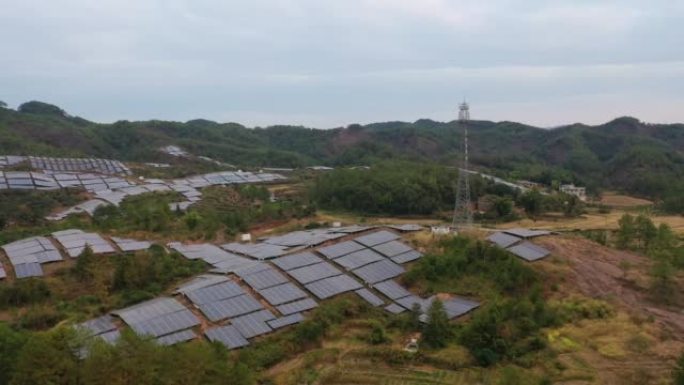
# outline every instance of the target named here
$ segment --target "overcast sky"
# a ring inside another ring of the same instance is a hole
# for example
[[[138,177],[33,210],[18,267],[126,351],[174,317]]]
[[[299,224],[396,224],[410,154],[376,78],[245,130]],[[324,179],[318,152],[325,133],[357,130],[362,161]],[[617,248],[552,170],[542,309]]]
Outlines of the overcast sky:
[[[183,121],[196,118],[239,122],[247,125],[296,124],[325,128],[357,123],[428,118],[444,121],[455,119],[458,103],[466,96],[474,119],[519,121],[546,127],[575,122],[600,123],[625,114],[652,122],[684,122],[684,1],[666,0],[575,1],[439,0],[59,0],[0,0],[0,98],[13,107],[27,100],[40,100],[58,105],[70,113],[95,121],[162,119]]]

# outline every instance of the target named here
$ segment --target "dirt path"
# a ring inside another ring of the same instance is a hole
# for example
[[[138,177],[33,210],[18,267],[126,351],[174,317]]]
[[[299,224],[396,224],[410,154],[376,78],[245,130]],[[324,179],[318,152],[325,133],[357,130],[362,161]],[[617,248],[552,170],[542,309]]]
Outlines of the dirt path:
[[[579,290],[582,294],[595,298],[605,299],[622,307],[629,312],[635,312],[644,316],[653,317],[655,322],[671,332],[674,338],[684,342],[684,311],[666,308],[655,304],[649,300],[645,291],[645,285],[648,281],[647,273],[651,264],[648,258],[628,252],[608,248],[583,238],[571,236],[550,236],[536,239],[534,242],[551,250],[553,254],[567,261],[567,271],[562,271],[568,284],[562,284],[563,290]],[[544,269],[544,264],[554,264],[550,261],[545,261],[539,265]],[[547,265],[551,270],[555,267]]]

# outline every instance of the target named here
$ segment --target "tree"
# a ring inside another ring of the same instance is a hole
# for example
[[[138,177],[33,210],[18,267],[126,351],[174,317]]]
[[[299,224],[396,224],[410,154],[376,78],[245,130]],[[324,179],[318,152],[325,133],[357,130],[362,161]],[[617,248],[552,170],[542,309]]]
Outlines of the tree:
[[[658,234],[658,230],[653,223],[651,219],[644,215],[642,213],[636,217],[634,224],[635,225],[636,237],[639,243],[638,247],[643,250],[647,250],[651,244]]]
[[[448,340],[451,336],[451,330],[448,317],[443,304],[440,300],[436,298],[433,301],[427,313],[427,323],[424,329],[422,336],[423,343],[429,347],[436,348],[441,348],[446,346]]]
[[[513,207],[513,203],[511,199],[507,197],[500,197],[495,200],[493,206],[494,210],[499,218],[506,217],[512,213]]]
[[[0,384],[8,384],[15,367],[19,353],[26,341],[25,335],[12,329],[4,323],[0,323],[0,369]]]
[[[617,237],[617,243],[618,247],[623,249],[630,248],[636,233],[635,225],[633,216],[629,214],[624,214],[618,222],[619,226]]]
[[[183,219],[188,229],[191,231],[195,230],[202,219],[202,218],[197,212],[193,211],[186,214]]]
[[[373,322],[370,334],[368,338],[369,343],[374,345],[381,344],[387,341],[387,337],[385,329],[379,322]]]
[[[670,263],[666,260],[660,260],[654,265],[652,272],[652,279],[650,289],[655,300],[662,303],[669,303],[671,302],[676,291],[676,286],[673,278],[674,274],[674,269]]]
[[[420,330],[422,325],[421,324],[420,318],[422,314],[422,310],[420,304],[416,303],[414,303],[411,308],[409,312],[409,326],[411,330],[416,331]]]
[[[59,328],[53,331],[33,334],[23,347],[19,353],[10,385],[27,385],[42,384],[69,385],[78,383],[78,358],[75,354],[78,348],[71,343],[75,341],[73,329]]]
[[[21,104],[18,108],[18,112],[27,113],[47,115],[54,115],[58,116],[65,117],[66,115],[65,111],[58,107],[47,103],[36,101],[32,101]]]
[[[541,193],[537,190],[533,189],[522,194],[519,199],[519,203],[523,208],[528,216],[533,218],[542,213],[542,209],[543,197]]]
[[[684,352],[683,352],[677,361],[676,366],[673,372],[673,379],[674,385],[684,385]]]
[[[7,108],[7,103],[3,102],[5,101],[0,101],[0,109],[4,109]]]
[[[93,276],[92,269],[95,263],[95,256],[92,250],[89,245],[86,245],[84,249],[78,257],[76,263],[73,268],[73,272],[78,280],[84,282],[90,280]]]

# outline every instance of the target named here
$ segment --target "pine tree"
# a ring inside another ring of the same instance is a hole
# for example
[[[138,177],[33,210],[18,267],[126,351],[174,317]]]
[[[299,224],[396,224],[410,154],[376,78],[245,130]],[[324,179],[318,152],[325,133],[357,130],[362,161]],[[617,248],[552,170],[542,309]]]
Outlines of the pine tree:
[[[423,343],[428,346],[434,348],[441,348],[446,346],[448,340],[451,336],[451,330],[448,317],[444,308],[443,304],[439,299],[435,299],[432,303],[427,313],[428,317],[427,323],[424,329],[422,337]]]

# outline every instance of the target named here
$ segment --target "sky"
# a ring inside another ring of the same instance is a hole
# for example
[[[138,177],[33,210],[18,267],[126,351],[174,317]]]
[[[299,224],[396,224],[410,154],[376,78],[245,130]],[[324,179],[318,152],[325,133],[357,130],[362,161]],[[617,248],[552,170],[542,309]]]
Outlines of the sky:
[[[472,119],[517,121],[547,128],[577,122],[598,124],[626,114],[653,123],[684,122],[684,1],[664,0],[567,0],[563,1],[455,0],[70,0],[0,0],[0,99],[14,108],[25,101],[38,100],[58,105],[71,114],[100,122],[155,119],[184,121],[199,118],[257,126],[287,124],[326,128],[351,124],[427,118],[440,121],[455,120],[460,101],[469,100]]]

